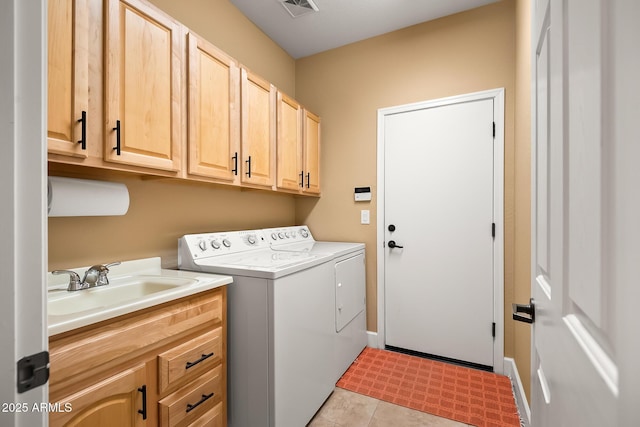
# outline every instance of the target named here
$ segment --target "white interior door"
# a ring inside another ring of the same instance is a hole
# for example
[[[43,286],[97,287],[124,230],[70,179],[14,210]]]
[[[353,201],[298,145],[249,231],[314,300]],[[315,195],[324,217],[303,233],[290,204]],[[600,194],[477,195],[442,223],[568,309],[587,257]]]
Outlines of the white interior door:
[[[386,245],[384,249],[385,317],[385,345],[494,368],[494,239],[491,225],[495,223],[494,198],[494,98],[485,96],[478,99],[457,99],[442,103],[418,105],[406,111],[386,115],[384,119],[384,217]]]
[[[616,137],[612,127],[616,100],[611,96],[608,52],[612,42],[609,2],[602,0],[533,1],[534,99],[532,167],[533,177],[532,294],[535,306],[532,340],[532,425],[537,427],[558,426],[610,426],[637,425],[618,422],[619,371],[618,365],[621,354],[617,351],[624,336],[618,334],[616,294],[630,291],[617,286],[616,268],[619,258],[614,255],[617,242],[612,237],[618,226],[612,204],[621,184],[614,179],[614,142]],[[637,205],[638,192],[624,197],[634,197]]]

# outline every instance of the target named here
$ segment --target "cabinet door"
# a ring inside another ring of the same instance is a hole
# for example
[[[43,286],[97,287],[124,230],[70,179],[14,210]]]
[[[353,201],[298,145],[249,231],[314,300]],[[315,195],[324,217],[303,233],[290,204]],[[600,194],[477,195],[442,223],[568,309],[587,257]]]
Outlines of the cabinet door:
[[[181,91],[180,86],[182,50],[182,27],[170,17],[147,3],[137,0],[107,0],[105,14],[105,115],[106,119],[104,160],[109,161],[170,171],[178,171],[180,166],[181,130]]]
[[[88,103],[88,15],[87,0],[49,0],[48,7],[48,152],[87,158],[86,140],[82,143],[82,128],[86,126]]]
[[[235,61],[206,41],[191,32],[188,37],[188,88],[189,98],[188,157],[188,174],[234,182],[238,180],[238,169],[240,142],[240,112],[239,108],[240,94],[239,67]]]
[[[241,89],[242,103],[241,107],[242,123],[242,172],[241,179],[243,183],[253,184],[261,186],[270,187],[274,185],[275,165],[275,116],[276,94],[274,86],[243,68],[242,70]]]
[[[307,110],[304,110],[304,130],[303,145],[304,159],[303,163],[304,169],[304,185],[303,190],[305,193],[320,194],[320,118]]]
[[[117,427],[143,426],[147,424],[145,414],[141,413],[149,406],[149,402],[142,401],[146,398],[146,391],[143,392],[143,386],[146,386],[146,369],[143,363],[88,387],[63,399],[59,402],[61,408],[69,408],[69,412],[51,412],[49,421],[52,427],[63,426],[68,427],[119,426]]]
[[[277,186],[280,188],[299,191],[302,187],[303,172],[302,161],[302,118],[301,114],[302,110],[298,103],[284,94],[278,91],[277,97]]]

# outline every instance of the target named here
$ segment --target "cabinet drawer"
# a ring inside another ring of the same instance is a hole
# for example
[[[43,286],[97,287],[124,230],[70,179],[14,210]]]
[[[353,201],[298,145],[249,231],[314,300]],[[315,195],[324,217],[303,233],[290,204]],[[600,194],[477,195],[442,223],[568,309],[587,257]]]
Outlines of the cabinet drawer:
[[[222,350],[222,327],[219,327],[212,331],[201,335],[181,345],[175,347],[163,353],[158,356],[159,376],[159,390],[161,394],[169,388],[179,384],[183,384],[194,379],[202,373],[221,363],[223,355]]]
[[[220,402],[212,409],[208,411],[199,418],[189,425],[189,427],[222,427],[227,425],[224,424],[223,403],[224,402]]]
[[[218,404],[222,401],[223,385],[223,365],[219,365],[193,382],[163,399],[159,401],[160,423],[160,427],[171,427],[187,425],[206,414]]]

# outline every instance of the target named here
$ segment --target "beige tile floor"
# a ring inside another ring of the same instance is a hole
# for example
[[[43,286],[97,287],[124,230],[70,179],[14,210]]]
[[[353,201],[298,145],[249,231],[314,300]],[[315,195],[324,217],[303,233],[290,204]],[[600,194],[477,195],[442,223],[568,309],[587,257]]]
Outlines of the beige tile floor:
[[[307,427],[467,427],[467,424],[462,423],[407,408],[348,391],[337,387]]]

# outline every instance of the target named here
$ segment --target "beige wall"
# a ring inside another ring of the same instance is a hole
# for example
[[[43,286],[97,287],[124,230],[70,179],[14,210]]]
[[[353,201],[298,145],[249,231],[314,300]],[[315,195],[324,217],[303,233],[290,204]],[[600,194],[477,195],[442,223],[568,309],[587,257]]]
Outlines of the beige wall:
[[[515,144],[514,139],[515,111],[515,1],[508,0],[412,27],[298,60],[296,75],[296,97],[322,117],[322,159],[323,195],[320,200],[296,200],[296,223],[307,223],[320,240],[340,240],[363,241],[367,246],[367,328],[372,331],[377,330],[376,233],[376,179],[377,109],[403,104],[501,87],[505,88],[506,99],[505,122],[505,285],[505,356],[514,356],[514,325],[510,318],[510,305],[514,297],[514,244]],[[353,203],[353,189],[357,186],[372,186],[373,198],[371,203]],[[359,225],[360,209],[371,209],[371,225]]]
[[[517,0],[516,5],[516,105],[515,128],[516,143],[515,149],[515,265],[514,302],[527,303],[530,297],[531,263],[531,182],[531,159],[530,155],[531,139],[531,6],[531,0]],[[513,353],[526,394],[530,399],[531,329],[530,325],[514,322],[514,330]]]
[[[270,227],[294,223],[294,202],[291,196],[259,191],[244,191],[205,184],[194,184],[183,181],[164,179],[145,179],[131,175],[82,172],[78,173],[56,173],[62,175],[95,179],[105,179],[126,184],[130,194],[130,207],[126,215],[110,217],[71,217],[49,218],[49,270],[157,256],[161,256],[164,267],[173,267],[177,266],[177,241],[180,236],[191,233]]]
[[[152,3],[221,49],[247,67],[291,96],[295,98],[295,60],[258,28],[233,5],[227,0],[148,0]]]
[[[527,302],[529,295],[529,51],[528,0],[509,0],[409,28],[295,61],[250,22],[227,0],[150,0],[156,5],[300,101],[322,117],[322,198],[295,199],[291,196],[190,183],[166,179],[144,179],[132,175],[97,172],[79,168],[59,170],[53,174],[104,179],[127,183],[131,197],[130,212],[124,217],[49,218],[49,270],[113,261],[161,255],[165,266],[176,265],[177,238],[186,233],[308,223],[318,239],[361,241],[367,243],[367,321],[369,330],[377,330],[376,305],[376,143],[377,109],[401,104],[501,87],[506,88],[505,170],[505,356],[515,357],[522,378],[528,385],[529,359],[529,326],[516,324],[510,319],[510,302]],[[372,186],[372,203],[353,203],[353,188],[357,186]],[[371,225],[359,225],[360,209],[371,209]]]
[[[294,225],[295,205],[293,196],[264,192],[242,190],[166,179],[145,178],[119,173],[96,172],[85,168],[50,165],[52,175],[94,178],[125,183],[129,187],[131,203],[128,215],[116,217],[49,218],[49,270],[161,255],[164,266],[177,266],[177,238],[186,233]],[[151,0],[154,4],[243,63],[253,71],[267,79],[293,96],[295,89],[295,61],[226,0]],[[89,42],[94,55],[89,77],[99,88],[101,84],[101,28],[92,28],[92,36]],[[96,90],[90,94],[90,112],[94,118],[102,114],[102,94]],[[92,18],[99,22],[102,14],[101,0],[90,0]],[[102,140],[102,133],[90,134],[92,140]]]

